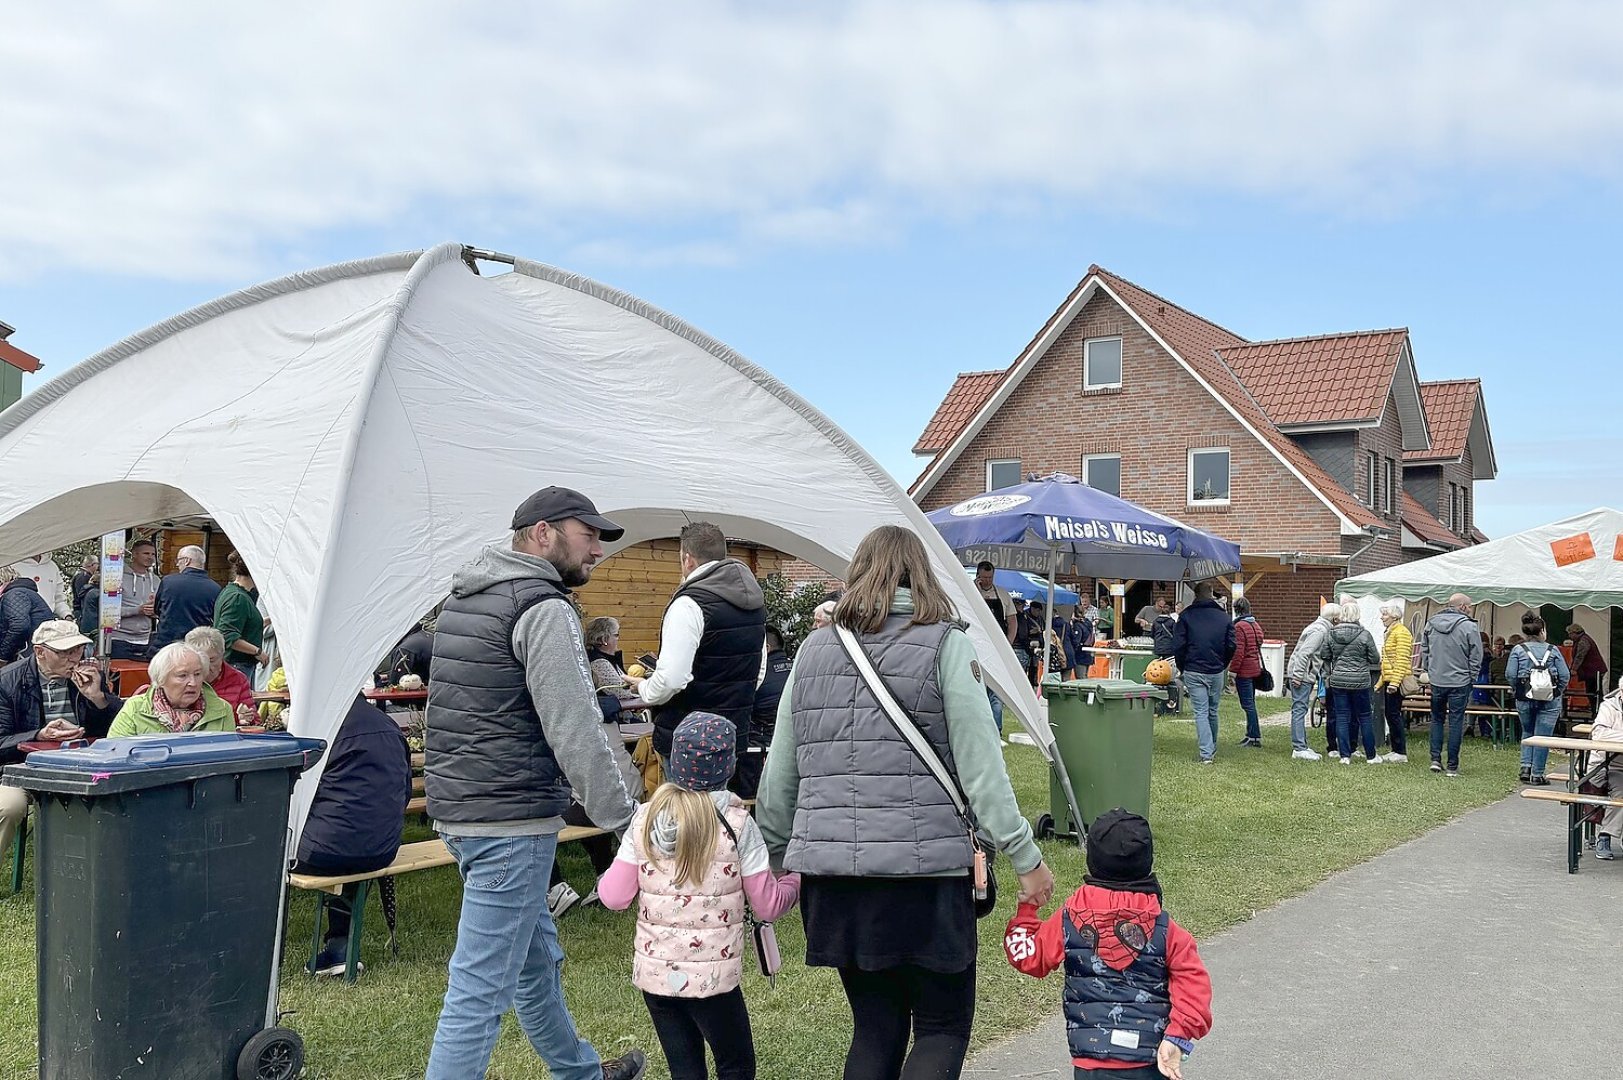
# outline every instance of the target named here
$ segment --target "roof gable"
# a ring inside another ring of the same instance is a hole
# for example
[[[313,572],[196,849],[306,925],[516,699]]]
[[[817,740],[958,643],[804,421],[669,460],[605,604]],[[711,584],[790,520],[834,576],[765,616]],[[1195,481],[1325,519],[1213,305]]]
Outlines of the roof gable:
[[[925,496],[986,424],[1096,292],[1104,290],[1196,379],[1218,402],[1341,520],[1343,533],[1356,533],[1380,521],[1274,425],[1244,384],[1222,360],[1218,350],[1246,344],[1242,337],[1098,266],[1094,265],[987,395],[961,430],[937,453],[909,490],[917,500]]]
[[[1473,479],[1493,479],[1497,473],[1497,463],[1487,419],[1480,379],[1459,379],[1421,383],[1419,388],[1432,434],[1429,450],[1405,452],[1406,463],[1426,463],[1456,461],[1462,458],[1468,448],[1472,454]]]
[[[1295,426],[1355,421],[1374,424],[1380,421],[1409,333],[1399,328],[1241,344],[1219,349],[1221,358],[1243,382],[1276,425],[1285,429]]]

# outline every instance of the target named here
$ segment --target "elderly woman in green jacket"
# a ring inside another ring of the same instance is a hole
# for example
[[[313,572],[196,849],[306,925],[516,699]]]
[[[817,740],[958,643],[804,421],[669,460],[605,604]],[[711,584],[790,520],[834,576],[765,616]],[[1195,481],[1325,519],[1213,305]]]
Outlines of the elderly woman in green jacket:
[[[171,734],[195,731],[234,731],[235,724],[231,709],[206,683],[207,666],[202,654],[194,647],[181,643],[173,643],[160,650],[149,664],[150,687],[126,701],[109,729],[109,737]]]

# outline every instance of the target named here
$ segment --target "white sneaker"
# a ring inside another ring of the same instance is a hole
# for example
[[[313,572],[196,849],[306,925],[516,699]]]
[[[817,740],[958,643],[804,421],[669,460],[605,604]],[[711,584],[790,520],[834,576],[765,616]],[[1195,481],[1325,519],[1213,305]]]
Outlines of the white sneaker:
[[[1346,766],[1351,764],[1351,757],[1340,757],[1336,759],[1341,765]]]
[[[1340,759],[1340,755],[1338,751],[1334,750],[1329,750],[1327,755],[1330,760],[1336,760]]]
[[[1384,760],[1389,763],[1407,763],[1408,759],[1406,755],[1401,753],[1390,753],[1386,755]]]
[[[597,888],[593,887],[581,900],[580,905],[583,908],[593,906],[601,903]]]
[[[549,911],[554,919],[559,918],[579,902],[581,898],[579,893],[566,882],[561,882],[550,889],[547,895]]]
[[[1381,755],[1378,754],[1367,759],[1367,764],[1372,765],[1377,765],[1382,764],[1384,759]]]
[[[1292,756],[1293,759],[1312,761],[1316,761],[1321,759],[1321,755],[1314,751],[1305,748],[1293,751]]]

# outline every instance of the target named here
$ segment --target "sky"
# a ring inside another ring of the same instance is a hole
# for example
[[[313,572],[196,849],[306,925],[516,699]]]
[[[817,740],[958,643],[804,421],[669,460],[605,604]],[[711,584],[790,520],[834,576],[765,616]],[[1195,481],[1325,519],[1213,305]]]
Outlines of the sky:
[[[1500,466],[1498,480],[1477,485],[1477,524],[1496,536],[1611,503],[1623,438],[1601,403],[1611,394],[1623,219],[1623,8],[1584,2],[1092,2],[552,3],[136,4],[12,5],[0,53],[0,320],[18,327],[12,341],[48,364],[24,389],[142,328],[205,300],[290,271],[453,240],[553,263],[620,287],[686,319],[768,369],[842,426],[905,486],[922,467],[909,450],[957,372],[1005,367],[1095,262],[1253,340],[1407,325],[1422,379],[1481,377]]]

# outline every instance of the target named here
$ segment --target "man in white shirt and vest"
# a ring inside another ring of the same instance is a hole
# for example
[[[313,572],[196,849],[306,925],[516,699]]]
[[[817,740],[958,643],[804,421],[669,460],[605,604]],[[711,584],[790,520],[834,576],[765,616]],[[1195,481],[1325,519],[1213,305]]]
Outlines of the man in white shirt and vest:
[[[655,671],[644,680],[631,680],[642,700],[655,707],[653,740],[656,751],[668,759],[675,727],[691,712],[700,711],[721,715],[735,725],[738,755],[744,755],[756,688],[761,681],[766,621],[764,600],[757,580],[744,562],[728,558],[725,537],[717,525],[696,521],[684,527],[678,541],[683,579],[665,613]]]

